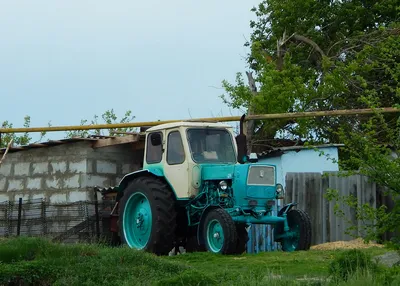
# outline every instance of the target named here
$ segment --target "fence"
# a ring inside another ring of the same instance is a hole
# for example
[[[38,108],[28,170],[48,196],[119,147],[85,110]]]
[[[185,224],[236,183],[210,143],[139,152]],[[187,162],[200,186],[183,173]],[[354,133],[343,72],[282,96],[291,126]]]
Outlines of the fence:
[[[315,173],[288,173],[286,177],[286,202],[294,201],[298,203],[298,208],[305,210],[310,215],[313,227],[312,236],[312,245],[329,242],[354,239],[353,237],[345,233],[349,225],[348,221],[357,228],[355,232],[362,237],[362,231],[363,221],[357,220],[355,209],[343,204],[339,204],[342,211],[344,212],[346,219],[343,219],[334,214],[334,208],[335,202],[330,202],[324,197],[326,190],[331,189],[337,190],[340,196],[346,196],[351,195],[355,197],[359,206],[367,204],[375,208],[386,205],[390,211],[395,203],[389,197],[383,196],[386,189],[373,182],[370,182],[367,177],[360,175],[354,175],[346,177],[338,176],[339,172],[330,172],[325,174]],[[392,234],[388,233],[381,238],[384,240],[389,240]]]
[[[109,201],[97,202],[97,196],[95,201],[82,201],[71,203],[64,203],[52,204],[43,199],[39,199],[27,201],[20,199],[16,202],[8,201],[0,203],[0,237],[19,236],[19,235],[28,236],[45,236],[57,241],[72,242],[88,242],[109,237],[108,225],[103,221],[102,210],[110,208]]]
[[[334,206],[335,202],[329,202],[324,196],[328,189],[334,189],[338,191],[340,196],[352,195],[357,198],[358,205],[367,204],[375,208],[385,204],[389,210],[393,208],[393,202],[390,198],[383,195],[385,189],[372,182],[369,182],[367,178],[360,175],[355,175],[347,177],[340,177],[337,172],[322,173],[287,173],[286,178],[286,194],[283,204],[294,202],[298,203],[297,208],[305,211],[310,215],[312,226],[312,241],[311,245],[315,245],[328,242],[341,241],[347,241],[355,238],[345,233],[349,225],[348,221],[352,221],[352,225],[357,226],[356,232],[361,236],[362,226],[363,222],[357,220],[355,210],[343,204],[339,204],[342,211],[344,211],[346,219],[339,218],[334,212]],[[276,250],[280,248],[278,243],[274,243],[273,232],[273,227],[266,225],[252,225],[249,235],[250,238],[247,246],[248,252],[253,253]],[[382,236],[382,240],[386,241],[393,237],[394,233],[387,233]]]

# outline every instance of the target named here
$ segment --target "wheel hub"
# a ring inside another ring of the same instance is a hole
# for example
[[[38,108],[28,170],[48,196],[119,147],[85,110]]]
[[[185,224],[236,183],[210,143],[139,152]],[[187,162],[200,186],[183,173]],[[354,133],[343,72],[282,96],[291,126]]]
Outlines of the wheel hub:
[[[223,230],[221,225],[217,220],[213,220],[208,224],[207,237],[208,244],[213,252],[218,252],[222,249],[224,242],[224,235]]]
[[[152,216],[150,204],[146,196],[139,192],[132,195],[127,202],[124,211],[124,234],[126,239],[129,246],[134,248],[141,249],[146,245],[150,237],[151,230],[152,226]]]
[[[142,208],[141,207],[136,216],[136,222],[135,224],[136,228],[141,232],[139,233],[146,233],[147,230],[149,226],[149,216],[146,210],[147,209]]]

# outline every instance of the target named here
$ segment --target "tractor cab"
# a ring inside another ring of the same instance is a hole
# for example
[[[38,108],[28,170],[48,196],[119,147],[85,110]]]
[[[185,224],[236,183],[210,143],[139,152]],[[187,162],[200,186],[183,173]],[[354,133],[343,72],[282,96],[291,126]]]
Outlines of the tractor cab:
[[[201,169],[205,166],[214,166],[215,171],[222,166],[232,166],[237,164],[237,152],[233,128],[229,125],[218,123],[179,122],[177,123],[169,123],[150,128],[146,132],[146,143],[143,168],[164,176],[166,180],[174,189],[176,196],[181,199],[186,198],[188,199],[198,194],[199,188],[201,185]]]

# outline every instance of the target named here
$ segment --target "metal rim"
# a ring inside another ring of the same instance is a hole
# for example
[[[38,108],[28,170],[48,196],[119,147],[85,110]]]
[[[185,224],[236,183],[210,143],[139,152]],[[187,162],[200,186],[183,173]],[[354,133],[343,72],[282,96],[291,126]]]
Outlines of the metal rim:
[[[125,206],[123,216],[123,230],[126,241],[129,247],[139,249],[143,249],[147,244],[150,238],[152,227],[152,216],[151,207],[149,201],[145,195],[141,192],[137,192],[130,196]]]
[[[299,224],[295,224],[291,226],[290,225],[290,229],[287,234],[288,236],[284,238],[283,239],[283,246],[286,251],[294,251],[298,248],[300,236],[300,229]]]
[[[222,249],[224,241],[224,234],[222,226],[216,218],[208,223],[207,230],[207,243],[209,247],[212,252],[218,252]]]

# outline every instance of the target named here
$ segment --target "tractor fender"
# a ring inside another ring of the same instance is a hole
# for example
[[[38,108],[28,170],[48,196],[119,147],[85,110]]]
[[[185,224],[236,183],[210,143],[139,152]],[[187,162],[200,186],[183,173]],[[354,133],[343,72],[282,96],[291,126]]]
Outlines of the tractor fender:
[[[168,185],[171,189],[175,196],[176,196],[174,191],[170,184],[164,175],[163,171],[159,169],[156,168],[152,169],[145,169],[129,173],[124,176],[121,180],[118,186],[119,191],[117,196],[117,200],[118,202],[119,198],[123,196],[123,192],[125,188],[129,185],[130,182],[139,177],[146,176],[153,176],[158,178],[162,178]]]
[[[288,204],[287,204],[279,210],[278,215],[278,217],[284,216],[282,215],[285,214],[289,211],[295,206],[298,204],[296,203],[290,203]]]
[[[207,213],[214,209],[221,208],[222,208],[221,206],[217,205],[210,205],[204,209],[200,217],[199,222],[197,229],[197,236],[198,244],[200,245],[204,245],[204,243],[203,236],[204,238],[203,231],[203,224],[204,218],[205,218]]]

